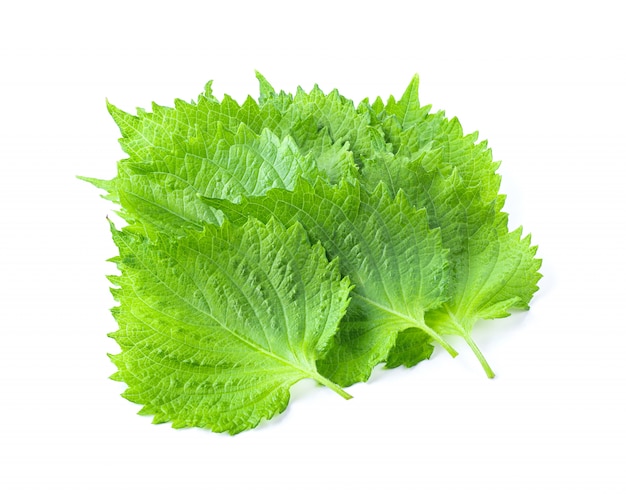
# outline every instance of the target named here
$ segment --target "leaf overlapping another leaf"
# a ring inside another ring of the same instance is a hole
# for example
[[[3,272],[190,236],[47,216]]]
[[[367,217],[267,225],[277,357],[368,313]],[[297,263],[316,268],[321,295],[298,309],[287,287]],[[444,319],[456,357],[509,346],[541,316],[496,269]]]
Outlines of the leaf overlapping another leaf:
[[[326,375],[342,385],[367,380],[374,366],[385,360],[396,339],[398,332],[413,327],[421,329],[455,355],[455,351],[426,324],[424,316],[427,311],[442,305],[446,299],[445,288],[447,277],[447,253],[442,245],[439,231],[429,229],[425,210],[415,210],[400,193],[393,201],[382,185],[370,194],[357,185],[344,183],[334,187],[320,179],[313,185],[302,179],[292,191],[277,189],[270,191],[263,197],[249,197],[236,204],[224,200],[206,199],[207,204],[222,211],[232,222],[243,223],[252,215],[264,222],[274,218],[287,226],[301,223],[313,242],[321,242],[330,257],[338,260],[342,274],[349,277],[355,285],[350,305],[334,347],[320,365]]]
[[[375,365],[412,366],[430,357],[435,343],[456,355],[443,336],[460,335],[475,353],[489,377],[494,374],[470,334],[477,320],[508,316],[512,309],[527,309],[540,277],[536,249],[519,229],[510,231],[496,163],[485,141],[478,141],[478,133],[465,135],[459,121],[420,103],[416,76],[400,99],[364,101],[357,105],[334,90],[326,94],[316,85],[311,91],[279,92],[259,73],[259,100],[248,97],[241,105],[228,96],[217,99],[209,82],[195,103],[176,100],[172,108],[154,104],[150,112],[140,109],[133,116],[108,103],[109,111],[122,132],[121,144],[128,156],[118,163],[117,175],[111,180],[82,178],[107,191],[106,198],[120,205],[119,214],[128,225],[112,234],[121,254],[116,260],[122,275],[112,277],[119,330],[112,334],[123,351],[112,358],[119,370],[114,377],[127,383],[126,398],[144,405],[140,413],[154,415],[155,422],[171,422],[175,427],[198,426],[237,434],[285,410],[291,385],[309,377],[347,397],[341,387],[369,379]]]
[[[449,122],[439,113],[431,117],[438,124],[428,123],[429,116],[419,108],[415,78],[401,100],[387,105],[391,109],[392,117],[388,118],[390,133],[398,137],[398,153],[380,151],[363,169],[360,178],[366,188],[371,189],[384,183],[392,194],[402,192],[413,206],[427,209],[430,227],[440,229],[444,247],[449,248],[450,278],[447,302],[426,316],[427,323],[440,334],[453,334],[462,336],[480,361],[487,375],[492,378],[495,374],[471,337],[471,332],[477,320],[508,316],[510,308],[526,309],[541,276],[538,272],[542,262],[535,258],[536,248],[530,246],[530,237],[521,239],[521,228],[513,232],[508,232],[507,215],[501,211],[506,197],[498,194],[500,178],[496,173],[498,163],[493,162],[485,143],[475,144],[476,135],[464,136],[456,118]],[[424,146],[415,138],[409,146],[406,135],[422,135],[421,125],[428,125],[428,142]],[[396,364],[402,362],[409,366],[412,359],[398,357],[405,351],[403,345],[397,345],[392,358]]]

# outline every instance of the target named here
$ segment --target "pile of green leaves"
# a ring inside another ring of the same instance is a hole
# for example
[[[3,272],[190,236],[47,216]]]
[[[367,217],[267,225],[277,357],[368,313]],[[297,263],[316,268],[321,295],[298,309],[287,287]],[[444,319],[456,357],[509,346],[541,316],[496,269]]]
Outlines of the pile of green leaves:
[[[435,344],[456,356],[445,335],[460,335],[477,356],[489,378],[494,374],[470,335],[477,320],[506,317],[512,309],[527,309],[540,277],[536,249],[519,229],[509,230],[499,176],[486,142],[477,142],[477,134],[464,135],[460,123],[419,103],[417,76],[400,99],[362,101],[358,106],[335,91],[325,94],[316,85],[310,93],[299,88],[294,95],[277,91],[259,73],[260,95],[258,102],[249,96],[241,105],[228,96],[216,99],[209,83],[196,102],[175,101],[174,108],[153,105],[151,112],[139,109],[136,116],[107,105],[122,133],[121,144],[128,157],[118,163],[117,176],[113,180],[84,179],[105,190],[127,225],[120,229],[110,224],[119,255],[114,260],[121,274],[110,277],[117,306],[112,310],[120,328],[112,334],[122,351],[111,357],[119,371],[112,377],[129,385],[123,396],[143,406],[140,413],[154,416],[155,423],[172,422],[174,427],[198,426],[233,434],[249,429],[285,410],[291,385],[308,377],[349,399],[344,387],[367,380],[375,366],[412,366],[430,357]]]

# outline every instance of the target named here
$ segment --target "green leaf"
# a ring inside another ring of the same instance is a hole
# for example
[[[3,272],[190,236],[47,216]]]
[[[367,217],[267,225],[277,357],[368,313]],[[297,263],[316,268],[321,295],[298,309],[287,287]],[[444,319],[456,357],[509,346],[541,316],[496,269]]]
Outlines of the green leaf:
[[[439,231],[428,229],[426,211],[413,208],[400,193],[393,201],[382,186],[370,194],[356,185],[345,182],[334,188],[320,179],[313,186],[305,180],[300,180],[293,191],[276,189],[268,192],[265,197],[246,197],[236,204],[225,200],[205,199],[208,205],[220,210],[233,222],[243,224],[251,215],[265,222],[275,218],[286,226],[302,223],[312,242],[320,241],[331,258],[338,260],[342,275],[348,276],[355,285],[351,302],[336,339],[336,344],[318,365],[322,373],[337,383],[346,386],[368,378],[374,366],[385,360],[396,339],[398,333],[408,328],[418,328],[440,343],[452,354],[457,354],[443,339],[424,322],[425,311],[441,306],[446,299],[445,293],[447,262]]]
[[[385,364],[385,368],[395,368],[401,366],[411,367],[416,365],[422,361],[430,358],[434,349],[432,343],[432,338],[427,334],[416,328],[410,328],[398,334],[394,347],[390,351]]]
[[[471,337],[471,332],[477,320],[507,317],[512,309],[528,309],[528,305],[533,295],[537,290],[537,283],[541,277],[538,271],[541,265],[541,260],[535,258],[537,248],[531,245],[530,235],[522,239],[520,228],[512,232],[507,231],[507,216],[503,213],[497,213],[492,224],[485,224],[467,239],[465,249],[453,257],[455,279],[450,300],[440,308],[427,314],[425,319],[442,333],[455,334],[463,337],[474,352],[489,377],[494,377],[494,373]]]
[[[242,124],[235,135],[218,126],[218,132],[212,137],[203,136],[169,145],[165,150],[159,147],[152,149],[150,160],[139,163],[129,160],[121,162],[116,180],[116,190],[123,208],[134,215],[137,220],[157,226],[160,230],[178,232],[180,228],[188,226],[185,222],[198,226],[205,222],[216,222],[215,212],[209,209],[198,199],[198,195],[236,200],[245,195],[262,195],[269,189],[278,187],[292,189],[298,176],[315,177],[321,173],[309,157],[303,156],[293,140],[288,136],[281,140],[266,128],[259,136]]]
[[[357,109],[352,101],[340,95],[336,89],[326,95],[317,85],[308,93],[299,87],[296,92],[295,96],[282,92],[277,94],[265,79],[258,75],[260,81],[261,91],[260,101],[264,110],[270,108],[281,113],[282,117],[278,126],[272,128],[279,136],[292,135],[300,147],[306,151],[314,149],[313,143],[321,135],[327,135],[332,143],[348,144],[355,157],[355,161],[360,162],[361,157],[367,154],[370,146],[369,135],[370,116],[368,112]]]
[[[276,93],[273,87],[268,81],[259,71],[255,71],[257,80],[259,81],[259,103],[262,105],[268,101],[276,99],[278,95]]]
[[[448,120],[442,111],[431,115],[428,107],[419,107],[418,82],[415,77],[398,103],[392,96],[384,109],[378,99],[378,118],[385,139],[373,147],[373,152],[364,162],[360,181],[369,191],[384,183],[393,196],[402,192],[416,208],[427,208],[430,228],[440,228],[444,245],[450,252],[451,281],[448,290],[450,299],[438,309],[428,312],[426,322],[441,334],[457,334],[465,339],[479,359],[488,376],[493,377],[493,372],[470,335],[476,320],[508,316],[510,308],[527,308],[541,275],[537,273],[542,261],[535,259],[536,248],[530,246],[530,238],[521,239],[521,229],[509,233],[506,214],[501,212],[506,196],[499,195],[500,177],[496,172],[500,163],[494,161],[485,141],[477,142],[478,133],[465,135],[457,118]],[[403,347],[399,343],[390,355],[390,360],[411,365],[411,358],[402,355]]]
[[[440,334],[454,334],[462,336],[475,353],[489,377],[493,377],[493,372],[471,337],[471,332],[477,320],[505,317],[511,308],[525,309],[537,288],[537,283],[541,276],[538,272],[542,262],[535,258],[537,248],[530,245],[530,237],[521,238],[521,228],[513,232],[508,232],[507,215],[499,211],[498,198],[486,203],[483,189],[478,186],[468,187],[456,171],[446,178],[441,173],[433,173],[413,164],[398,165],[394,176],[413,185],[405,188],[410,204],[427,209],[430,227],[440,229],[444,247],[449,249],[450,281],[447,291],[449,298],[441,307],[426,314],[426,323]]]
[[[176,99],[172,108],[155,104],[133,116],[108,103],[108,109],[121,130],[120,144],[128,156],[118,163],[117,175],[112,181],[79,177],[106,191],[105,198],[120,204],[119,214],[129,224],[122,232],[114,231],[122,274],[113,278],[120,329],[114,335],[123,352],[113,358],[120,371],[114,376],[130,385],[125,396],[144,405],[141,413],[154,415],[156,422],[171,421],[175,427],[196,426],[237,433],[279,413],[287,406],[291,384],[309,377],[348,397],[340,387],[367,380],[375,366],[383,362],[389,368],[414,365],[430,357],[436,342],[453,355],[457,354],[444,339],[449,334],[461,336],[473,350],[490,378],[494,374],[471,335],[477,321],[508,316],[512,310],[527,309],[540,277],[536,249],[519,229],[510,232],[496,163],[486,141],[478,141],[478,133],[465,134],[459,121],[420,103],[417,75],[400,98],[363,100],[358,106],[335,90],[326,94],[316,85],[309,93],[300,88],[293,95],[276,89],[258,72],[259,96],[239,103],[229,96],[215,98],[210,81],[195,103]],[[346,305],[352,282],[351,303]]]
[[[319,130],[313,118],[300,119],[295,110],[302,102],[300,97],[295,107],[290,101],[283,109],[274,104],[261,107],[249,96],[242,106],[226,95],[221,102],[214,98],[209,85],[196,104],[177,100],[174,108],[153,104],[152,113],[139,109],[136,117],[124,112],[107,102],[109,111],[121,130],[120,144],[129,157],[118,162],[118,175],[112,181],[82,178],[107,191],[106,197],[122,205],[121,215],[130,222],[164,231],[179,233],[181,229],[200,226],[205,222],[219,222],[221,216],[198,201],[197,195],[237,200],[241,195],[263,195],[270,187],[292,189],[297,176],[312,178],[323,176],[333,183],[345,178],[356,177],[356,169],[349,142],[331,139],[328,128]],[[262,83],[261,90],[273,93],[272,87]],[[298,139],[304,148],[300,148],[294,139]],[[272,129],[280,133],[280,138]]]
[[[385,106],[386,114],[395,116],[401,129],[408,129],[424,121],[430,109],[430,106],[422,107],[420,106],[418,90],[419,84],[419,77],[415,74],[400,100],[396,102],[395,98],[392,95]]]
[[[384,138],[391,146],[386,153],[381,153],[380,149],[370,155],[367,163],[375,165],[378,160],[382,161],[385,168],[391,159],[385,154],[390,154],[393,158],[418,163],[429,172],[442,174],[449,177],[453,172],[460,175],[468,187],[480,186],[486,203],[497,197],[501,177],[496,172],[500,164],[494,160],[486,140],[478,142],[478,132],[465,135],[458,118],[447,119],[443,111],[430,113],[431,105],[420,106],[418,91],[419,80],[415,75],[401,99],[397,103],[392,95],[384,107],[379,103],[379,126],[383,130]],[[403,184],[394,184],[401,188]]]
[[[171,422],[174,427],[202,427],[234,434],[249,429],[283,411],[288,404],[290,387],[302,379],[311,378],[348,398],[348,394],[317,371],[316,362],[325,354],[347,306],[350,282],[340,276],[336,261],[329,263],[320,245],[310,246],[305,233],[298,224],[286,229],[272,220],[265,225],[251,219],[240,227],[207,225],[202,232],[191,232],[178,239],[162,235],[152,240],[128,231],[112,231],[121,255],[115,260],[123,275],[110,278],[117,288],[112,291],[120,305],[113,310],[120,327],[112,336],[122,348],[121,353],[111,357],[119,370],[113,377],[129,385],[123,396],[143,406],[141,414],[154,415],[154,423]]]

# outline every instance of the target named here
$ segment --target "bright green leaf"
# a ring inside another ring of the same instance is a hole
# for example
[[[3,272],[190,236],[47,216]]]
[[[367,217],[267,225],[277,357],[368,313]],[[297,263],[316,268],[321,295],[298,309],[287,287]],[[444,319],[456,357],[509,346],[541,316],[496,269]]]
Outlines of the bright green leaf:
[[[447,263],[439,232],[429,229],[425,210],[415,210],[400,194],[392,201],[385,189],[379,186],[371,195],[356,185],[344,183],[335,188],[320,180],[313,185],[301,179],[293,191],[274,189],[263,197],[245,197],[238,205],[224,200],[206,199],[207,204],[222,211],[233,222],[244,223],[250,215],[267,222],[273,217],[285,225],[302,224],[313,242],[320,241],[330,256],[338,260],[342,275],[349,277],[355,285],[351,302],[336,339],[336,344],[320,364],[321,371],[328,377],[342,385],[367,380],[374,366],[385,360],[396,339],[398,333],[408,328],[418,328],[440,343],[452,354],[456,354],[442,338],[424,322],[425,311],[441,306],[446,299],[445,291]]]
[[[311,378],[348,398],[346,393],[318,372],[316,362],[324,355],[346,309],[350,285],[347,279],[341,279],[336,261],[329,264],[320,245],[311,247],[302,228],[297,224],[287,230],[272,220],[266,226],[252,219],[240,227],[208,225],[202,232],[191,232],[179,239],[162,236],[153,241],[127,231],[112,230],[120,254],[116,261],[122,275],[110,278],[115,285],[114,295],[121,305],[113,310],[120,329],[111,335],[120,345],[122,352],[112,357],[119,370],[113,377],[129,385],[123,396],[143,406],[141,414],[154,415],[154,422],[172,422],[174,427],[198,426],[233,434],[249,429],[283,411],[289,401],[289,388],[301,379]]]

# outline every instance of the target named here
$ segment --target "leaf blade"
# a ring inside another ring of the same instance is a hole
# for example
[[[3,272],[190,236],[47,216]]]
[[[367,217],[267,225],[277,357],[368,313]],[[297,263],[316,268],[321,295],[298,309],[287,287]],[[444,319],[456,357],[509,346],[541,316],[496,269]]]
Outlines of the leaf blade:
[[[234,433],[248,429],[284,410],[289,398],[289,387],[305,377],[333,386],[317,372],[316,362],[324,352],[345,310],[350,286],[349,281],[340,277],[336,264],[329,264],[321,247],[311,247],[303,231],[297,226],[287,230],[275,223],[263,225],[253,220],[240,228],[207,226],[202,232],[194,232],[176,240],[166,237],[149,240],[133,232],[113,230],[120,253],[117,263],[123,274],[117,280],[116,299],[121,303],[115,313],[120,329],[112,335],[123,351],[112,359],[118,367],[117,377],[130,385],[124,396],[145,406],[142,412],[154,415],[156,421],[171,421],[176,426],[195,426]]]

